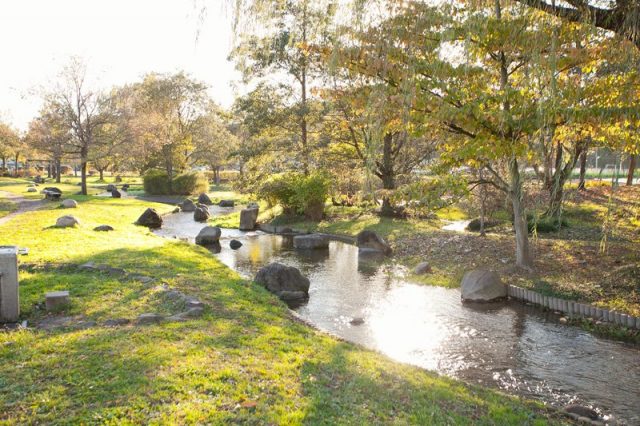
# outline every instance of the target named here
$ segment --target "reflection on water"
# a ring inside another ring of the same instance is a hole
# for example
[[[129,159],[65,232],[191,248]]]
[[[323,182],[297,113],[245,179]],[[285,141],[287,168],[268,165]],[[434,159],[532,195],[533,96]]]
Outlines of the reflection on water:
[[[577,328],[559,324],[557,316],[514,302],[475,305],[461,304],[459,290],[417,285],[405,281],[402,268],[375,258],[359,258],[357,248],[340,242],[331,242],[329,250],[298,251],[291,249],[291,238],[257,233],[245,233],[235,230],[223,230],[218,258],[243,276],[252,277],[262,265],[275,261],[299,268],[311,281],[309,303],[296,309],[299,314],[319,327],[352,341],[380,351],[397,360],[413,364],[465,380],[499,387],[509,392],[560,405],[575,401],[592,405],[626,420],[631,424],[640,424],[640,349],[620,343],[598,338]],[[193,238],[204,225],[194,222],[188,214],[167,215],[161,235]],[[235,238],[242,241],[243,245],[239,250],[230,250],[228,241]],[[355,326],[349,323],[354,318],[364,318],[364,324]]]

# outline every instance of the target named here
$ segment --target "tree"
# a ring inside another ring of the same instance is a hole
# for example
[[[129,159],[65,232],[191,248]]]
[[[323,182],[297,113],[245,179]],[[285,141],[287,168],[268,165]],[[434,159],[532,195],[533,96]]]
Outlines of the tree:
[[[300,158],[303,172],[308,175],[311,161],[311,144],[309,140],[309,87],[314,77],[318,75],[320,60],[309,47],[313,44],[325,44],[328,34],[327,29],[334,12],[333,2],[323,0],[318,1],[302,0],[298,1],[278,0],[236,1],[235,8],[236,22],[242,17],[251,17],[257,24],[259,30],[252,34],[245,26],[239,44],[234,50],[232,57],[247,81],[270,74],[275,75],[285,74],[292,78],[298,86],[298,94],[293,105],[299,133]]]
[[[6,123],[0,122],[0,158],[2,161],[3,168],[6,172],[7,166],[7,161],[9,157],[15,153],[15,149],[18,144],[19,146],[20,138],[18,132],[8,125]],[[16,164],[16,174],[17,172],[17,162]]]
[[[54,168],[56,182],[60,183],[61,179],[61,162],[67,151],[71,136],[63,117],[56,110],[54,105],[50,104],[46,104],[40,112],[40,115],[33,120],[29,125],[29,129],[26,138],[29,145],[37,151],[46,154],[50,159]]]
[[[588,0],[566,0],[567,6],[558,6],[555,0],[550,3],[543,0],[516,0],[522,3],[568,21],[578,23],[591,24],[599,28],[613,32],[619,36],[632,42],[640,51],[640,21],[638,17],[640,13],[640,2],[636,0],[614,0],[610,2],[592,2]]]
[[[53,105],[57,112],[63,119],[67,128],[72,133],[68,145],[71,149],[71,153],[79,157],[81,169],[81,193],[87,196],[87,171],[92,151],[102,142],[95,136],[101,126],[109,123],[110,118],[103,108],[109,99],[102,93],[89,89],[86,82],[86,67],[77,59],[73,59],[70,64],[65,67],[61,75],[61,81],[57,88],[46,96],[46,101]]]
[[[181,71],[180,73],[169,75],[153,73],[146,75],[141,82],[134,85],[134,112],[135,116],[132,124],[137,143],[143,146],[147,156],[144,160],[148,163],[142,168],[152,168],[158,166],[166,171],[170,183],[176,173],[187,168],[189,154],[194,150],[194,136],[202,122],[200,118],[205,114],[209,100],[206,93],[207,85],[194,80]]]

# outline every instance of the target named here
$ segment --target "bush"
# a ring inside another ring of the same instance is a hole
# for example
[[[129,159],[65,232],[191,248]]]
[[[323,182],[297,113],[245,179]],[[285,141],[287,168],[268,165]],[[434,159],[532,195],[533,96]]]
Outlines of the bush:
[[[550,233],[559,231],[561,228],[568,227],[568,223],[565,218],[561,218],[559,223],[552,218],[546,217],[541,217],[536,220],[532,215],[527,215],[528,229],[529,233],[533,233],[534,231],[538,233]]]
[[[162,171],[151,171],[144,175],[143,180],[144,189],[145,193],[153,195],[189,195],[201,193],[207,191],[209,186],[206,177],[200,173],[192,172],[181,174],[173,178],[170,185],[168,175]]]
[[[297,173],[284,173],[286,174],[275,175],[264,183],[259,189],[258,194],[260,198],[264,199],[272,206],[279,204],[282,206],[285,214],[304,214],[307,218],[317,221],[321,220],[324,210],[324,205],[328,196],[329,186],[329,180],[324,174],[316,173],[307,176]]]
[[[144,190],[146,194],[155,195],[165,195],[169,194],[169,180],[168,176],[165,172],[159,171],[150,171],[143,176],[143,182]]]
[[[188,173],[180,174],[173,179],[172,186],[172,190],[173,194],[186,195],[199,194],[208,191],[209,185],[206,177],[202,173],[194,172],[190,172]]]

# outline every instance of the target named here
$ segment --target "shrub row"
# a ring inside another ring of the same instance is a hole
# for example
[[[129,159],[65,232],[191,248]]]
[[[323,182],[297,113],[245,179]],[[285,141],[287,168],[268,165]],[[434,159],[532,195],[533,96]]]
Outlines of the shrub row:
[[[170,180],[166,172],[154,170],[145,174],[143,178],[143,182],[145,193],[152,195],[189,195],[207,192],[209,185],[207,179],[203,174],[196,172],[191,172],[180,174]]]

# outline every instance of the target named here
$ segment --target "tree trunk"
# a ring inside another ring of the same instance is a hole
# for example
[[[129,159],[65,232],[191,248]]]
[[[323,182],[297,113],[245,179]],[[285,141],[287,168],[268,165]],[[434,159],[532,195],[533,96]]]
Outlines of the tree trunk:
[[[17,177],[18,177],[18,168],[19,154],[16,154],[15,159],[15,167],[14,176]]]
[[[303,56],[301,67],[301,76],[300,80],[301,86],[301,114],[300,119],[302,152],[303,160],[303,171],[305,175],[309,175],[309,160],[308,137],[307,118],[306,120],[307,108],[307,63],[306,56]],[[306,46],[307,36],[307,4],[305,0],[303,6],[302,41]]]
[[[104,171],[103,169],[99,169],[99,179],[101,182],[104,181]]]
[[[52,164],[50,160],[47,165],[47,177],[50,178],[52,177]]]
[[[632,154],[630,157],[629,168],[628,172],[626,185],[629,186],[633,185],[634,174],[635,172],[636,167],[637,155]]]
[[[61,160],[57,159],[55,163],[56,173],[56,183],[61,183]]]
[[[580,172],[579,179],[578,190],[582,191],[586,190],[585,178],[586,172],[587,153],[587,149],[584,149],[580,155]]]
[[[390,132],[384,135],[383,146],[383,156],[382,161],[378,168],[379,176],[381,178],[384,190],[393,190],[396,188],[395,173],[393,165],[392,150],[393,135]],[[391,203],[390,197],[384,193],[381,211],[382,216],[390,217],[395,215],[395,210]]]
[[[522,200],[523,183],[521,177],[517,160],[513,158],[510,163],[510,174],[511,178],[509,194],[513,209],[514,219],[514,224],[516,243],[516,265],[527,270],[531,270],[533,266],[533,262],[528,243],[528,228],[526,215]]]
[[[87,150],[83,148],[80,155],[81,157],[81,195],[88,195],[87,188],[87,178],[88,158],[88,154]]]

